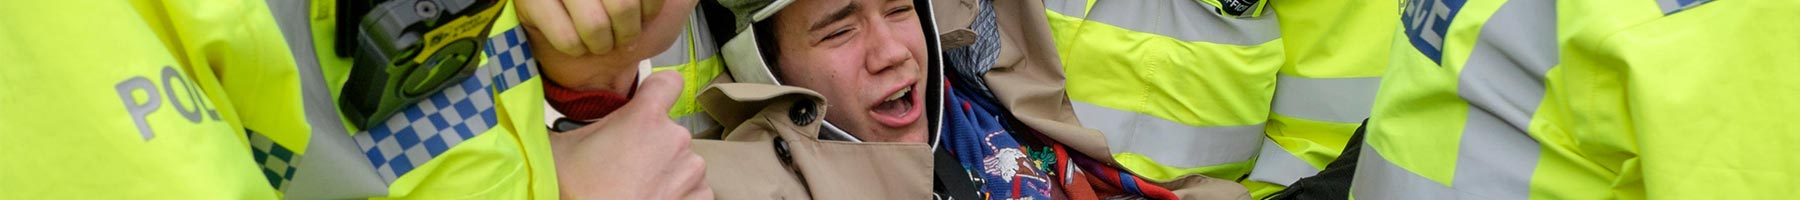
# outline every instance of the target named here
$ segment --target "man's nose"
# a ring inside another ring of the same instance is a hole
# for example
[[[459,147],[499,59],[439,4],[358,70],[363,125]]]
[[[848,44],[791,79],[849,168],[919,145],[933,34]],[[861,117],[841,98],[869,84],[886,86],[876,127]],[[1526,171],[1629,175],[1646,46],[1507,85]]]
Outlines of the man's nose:
[[[872,74],[893,68],[900,67],[906,65],[910,59],[911,55],[904,42],[897,35],[906,33],[893,33],[891,28],[884,26],[869,32],[873,35],[867,39],[869,49],[867,57],[866,69]]]

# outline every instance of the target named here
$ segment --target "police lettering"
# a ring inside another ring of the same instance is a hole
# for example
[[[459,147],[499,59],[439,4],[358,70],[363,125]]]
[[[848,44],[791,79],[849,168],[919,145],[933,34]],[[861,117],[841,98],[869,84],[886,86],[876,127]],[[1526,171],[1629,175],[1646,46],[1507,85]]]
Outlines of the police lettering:
[[[202,111],[214,121],[223,121],[216,109],[212,107],[192,81],[187,80],[181,73],[172,67],[166,65],[161,71],[160,77],[163,81],[160,91],[156,82],[143,76],[137,76],[129,78],[114,85],[127,111],[133,119],[140,132],[142,139],[147,141],[154,137],[154,131],[150,128],[147,117],[151,114],[161,109],[164,99],[173,105],[175,110],[191,123],[199,124],[203,118]],[[146,101],[141,103],[136,101],[135,91],[143,91]],[[176,88],[182,88],[184,92],[177,92]]]
[[[1412,45],[1421,53],[1441,64],[1441,55],[1444,44],[1444,39],[1450,25],[1466,0],[1412,0],[1404,5],[1404,13],[1402,17],[1402,23]]]

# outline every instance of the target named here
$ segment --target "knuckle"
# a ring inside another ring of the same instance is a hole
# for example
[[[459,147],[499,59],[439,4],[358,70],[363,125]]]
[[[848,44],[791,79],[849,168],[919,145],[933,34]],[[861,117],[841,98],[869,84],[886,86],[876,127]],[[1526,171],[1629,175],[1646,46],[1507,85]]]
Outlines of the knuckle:
[[[672,144],[680,144],[685,145],[690,143],[688,133],[685,129],[681,129],[677,126],[673,128],[666,122],[660,121],[665,119],[649,119],[652,120],[657,120],[657,122],[652,122],[652,123],[651,128],[646,129],[647,134],[655,140],[661,143]]]
[[[668,73],[657,73],[652,76],[647,82],[651,82],[658,85],[667,86],[679,86],[683,83],[681,79],[678,74]]]
[[[618,1],[618,5],[623,6],[625,10],[626,9],[636,9],[641,8],[642,3],[638,1],[628,0],[626,1]]]
[[[692,143],[692,137],[689,131],[685,129],[674,129],[669,135],[668,139],[676,141],[685,145],[688,145]]]
[[[605,23],[604,16],[603,14],[596,14],[590,13],[578,12],[576,13],[571,13],[570,17],[569,22],[575,23],[576,26],[581,28],[581,30],[585,31],[600,28],[604,27],[592,26],[581,26],[585,24],[590,25],[597,25],[600,23]]]
[[[558,34],[549,34],[555,36],[548,36],[553,42],[551,43],[559,48],[578,48],[577,44],[580,44],[581,41],[579,37],[578,37],[573,34],[562,33]]]
[[[603,30],[612,28],[613,23],[610,19],[610,16],[603,14],[592,14],[590,16],[591,22],[590,23],[595,25],[595,30]]]
[[[674,137],[677,136],[683,136],[687,133],[685,131],[683,132],[667,134],[672,136],[666,137],[677,147],[679,151],[684,152],[688,155],[692,157],[692,153],[689,150],[692,144],[691,140],[686,137]]]
[[[687,157],[693,164],[690,170],[693,172],[699,172],[700,175],[704,175],[706,163],[705,159],[692,153],[687,153]]]

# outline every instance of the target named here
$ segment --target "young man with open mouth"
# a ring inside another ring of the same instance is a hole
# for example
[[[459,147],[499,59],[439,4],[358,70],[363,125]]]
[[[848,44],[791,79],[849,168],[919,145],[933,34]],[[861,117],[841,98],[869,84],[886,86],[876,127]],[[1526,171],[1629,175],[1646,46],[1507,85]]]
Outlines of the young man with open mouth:
[[[732,22],[725,28],[712,27],[727,41],[721,49],[727,71],[693,97],[720,126],[698,134],[691,148],[707,161],[705,180],[719,197],[849,199],[914,199],[935,196],[961,199],[998,198],[1091,199],[1135,195],[1159,199],[1221,199],[1248,198],[1240,185],[1197,176],[1161,183],[1145,181],[1115,167],[1099,132],[1079,126],[1061,89],[1063,80],[1045,22],[1041,2],[997,2],[904,0],[721,0],[712,14],[715,19],[727,9],[731,16],[711,23]],[[954,49],[957,55],[943,58],[937,49]],[[942,63],[951,63],[958,73],[946,73]],[[935,1],[944,9],[944,14],[933,14]],[[947,27],[933,22],[949,18]],[[967,54],[978,46],[982,55]]]
[[[723,48],[730,75],[737,82],[796,86],[821,94],[826,101],[825,124],[816,137],[784,139],[815,147],[894,146],[931,146],[935,161],[832,157],[804,162],[784,157],[783,161],[801,177],[804,188],[818,198],[831,199],[844,191],[872,191],[847,194],[908,197],[919,195],[917,176],[891,180],[899,174],[915,174],[921,165],[933,168],[931,195],[956,199],[1088,199],[1111,198],[1189,199],[1248,199],[1246,191],[1236,183],[1199,176],[1182,177],[1168,182],[1151,182],[1116,167],[1099,132],[1078,126],[1062,88],[1062,76],[1045,21],[1041,1],[919,0],[722,0],[720,4],[734,12],[736,34]],[[817,153],[842,155],[867,154],[869,149],[818,149],[814,152],[781,152],[796,156]],[[714,178],[713,187],[723,196],[731,196],[744,186]],[[739,167],[709,166],[708,178],[734,176]],[[724,83],[701,94],[703,104],[709,94],[744,86]],[[873,166],[876,174],[849,174],[828,172],[865,171],[856,166]],[[711,155],[696,149],[712,163],[727,163],[712,159],[732,154]],[[915,148],[904,148],[902,154],[925,154]],[[865,142],[824,141],[810,145],[818,138]],[[722,110],[707,108],[717,116]],[[805,162],[840,164],[832,166]]]

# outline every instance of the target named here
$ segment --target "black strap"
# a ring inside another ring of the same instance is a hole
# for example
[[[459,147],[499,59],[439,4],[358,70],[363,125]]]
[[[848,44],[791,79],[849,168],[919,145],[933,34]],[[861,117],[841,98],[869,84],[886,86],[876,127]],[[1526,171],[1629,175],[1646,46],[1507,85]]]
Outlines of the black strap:
[[[583,121],[574,120],[564,117],[566,118],[559,118],[555,120],[550,129],[556,132],[567,132],[583,127],[592,123]]]
[[[1266,200],[1290,200],[1294,199],[1317,200],[1340,200],[1348,198],[1349,189],[1354,178],[1355,170],[1367,125],[1366,118],[1352,135],[1339,157],[1328,164],[1324,170],[1313,176],[1300,179],[1283,190],[1264,198]]]
[[[937,199],[966,200],[976,200],[980,198],[977,188],[970,179],[968,171],[962,168],[960,162],[956,160],[956,157],[943,149],[937,149],[933,157],[935,158],[934,169],[934,192]]]
[[[1224,13],[1234,16],[1243,16],[1248,13],[1252,13],[1258,8],[1254,5],[1261,3],[1262,0],[1220,0],[1219,2],[1221,5],[1217,8]]]
[[[356,50],[360,25],[364,15],[371,11],[374,5],[387,0],[346,0],[344,1],[336,1],[335,13],[332,14],[336,16],[336,27],[335,31],[336,39],[334,46],[334,53],[340,57],[350,57],[354,55]]]

